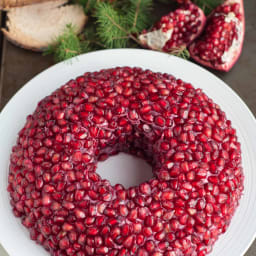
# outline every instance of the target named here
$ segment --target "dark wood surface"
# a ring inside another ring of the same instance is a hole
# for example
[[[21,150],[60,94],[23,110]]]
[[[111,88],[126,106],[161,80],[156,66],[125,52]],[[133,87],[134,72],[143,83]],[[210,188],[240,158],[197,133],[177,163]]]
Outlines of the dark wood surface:
[[[0,33],[0,55],[1,59],[0,74],[0,111],[12,96],[28,81],[33,77],[48,67],[54,64],[53,60],[51,56],[43,56],[40,54],[24,50],[14,46],[2,38],[2,33]],[[211,71],[214,73],[228,84],[231,88],[235,90],[239,96],[243,99],[255,116],[256,116],[256,0],[244,0],[246,17],[246,33],[244,46],[242,54],[238,62],[230,72],[226,73]],[[245,255],[246,256],[256,256],[256,240]],[[0,256],[8,255],[3,252],[0,245]],[[255,210],[255,216],[256,214],[256,208]]]

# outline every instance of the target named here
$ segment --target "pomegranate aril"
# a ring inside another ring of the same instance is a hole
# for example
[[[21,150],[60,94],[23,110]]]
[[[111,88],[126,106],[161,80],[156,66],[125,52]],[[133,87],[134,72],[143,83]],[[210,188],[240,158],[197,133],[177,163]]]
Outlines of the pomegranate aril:
[[[152,241],[147,241],[145,244],[145,249],[149,252],[153,252],[155,248],[155,245],[153,241],[151,240]]]
[[[69,242],[68,238],[66,237],[65,237],[60,240],[59,245],[60,249],[63,249],[61,250],[66,249],[68,248],[70,243]]]

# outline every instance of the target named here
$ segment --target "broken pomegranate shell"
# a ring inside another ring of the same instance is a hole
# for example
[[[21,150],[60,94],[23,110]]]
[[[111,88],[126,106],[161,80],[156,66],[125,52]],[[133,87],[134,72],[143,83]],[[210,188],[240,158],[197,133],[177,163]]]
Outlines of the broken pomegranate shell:
[[[162,17],[160,21],[153,27],[151,31],[145,31],[139,36],[139,40],[141,44],[150,49],[162,51],[166,52],[170,52],[175,49],[189,45],[192,41],[200,35],[203,29],[205,24],[206,18],[203,11],[197,6],[192,3],[188,3],[183,5],[174,11]]]
[[[243,0],[228,0],[221,5],[217,7],[209,17],[207,22],[206,27],[202,35],[190,45],[189,50],[192,58],[197,62],[205,66],[215,69],[225,71],[229,71],[237,61],[241,53],[243,45],[245,30],[245,22],[244,13]]]

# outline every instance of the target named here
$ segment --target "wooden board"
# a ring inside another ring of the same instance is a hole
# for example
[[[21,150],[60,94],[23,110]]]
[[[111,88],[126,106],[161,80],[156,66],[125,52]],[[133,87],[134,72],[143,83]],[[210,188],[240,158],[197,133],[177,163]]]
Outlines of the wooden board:
[[[43,56],[39,53],[36,53],[19,48],[13,45],[5,39],[3,41],[3,49],[1,69],[2,77],[0,87],[2,86],[1,98],[0,103],[0,108],[2,108],[13,95],[28,81],[37,74],[54,64],[54,62],[51,56]]]

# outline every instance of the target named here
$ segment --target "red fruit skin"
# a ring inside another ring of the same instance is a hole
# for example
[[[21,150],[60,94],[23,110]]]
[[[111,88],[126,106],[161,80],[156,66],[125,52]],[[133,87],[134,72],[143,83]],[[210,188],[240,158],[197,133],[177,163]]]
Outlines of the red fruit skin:
[[[145,47],[153,50],[157,50],[167,52],[171,52],[171,51],[181,47],[186,47],[192,43],[196,38],[200,36],[203,31],[206,22],[206,18],[204,13],[202,9],[197,6],[189,1],[183,3],[179,8],[162,17],[160,21],[149,31],[144,31],[139,37],[140,42]],[[150,43],[148,39],[143,38],[143,35],[147,34],[148,32],[152,32],[161,29],[166,33],[170,31],[171,28],[176,29],[169,38],[161,49],[158,47],[154,47],[150,46]],[[181,17],[189,17],[190,20],[186,21]],[[191,27],[192,26],[190,25],[195,22],[199,23]],[[191,13],[188,14],[182,13],[183,11]],[[178,33],[181,38],[177,37]],[[166,26],[170,26],[169,30]],[[187,28],[186,26],[191,26]]]
[[[204,66],[218,70],[227,72],[232,69],[232,68],[238,60],[241,54],[243,46],[245,33],[245,22],[244,7],[243,0],[239,0],[231,1],[233,0],[228,0],[223,3],[223,5],[224,5],[232,3],[239,3],[240,5],[240,10],[242,21],[241,19],[242,26],[242,30],[241,39],[242,39],[238,48],[237,49],[236,53],[232,59],[232,61],[225,63],[224,64],[215,66],[211,62],[203,60],[199,56],[195,54],[195,50],[197,41],[201,39],[204,35],[205,34],[203,34],[189,46],[189,51],[191,56],[195,61]],[[208,20],[216,13],[215,9],[209,16],[207,19]],[[207,27],[208,23],[207,25],[206,23],[206,29]]]

